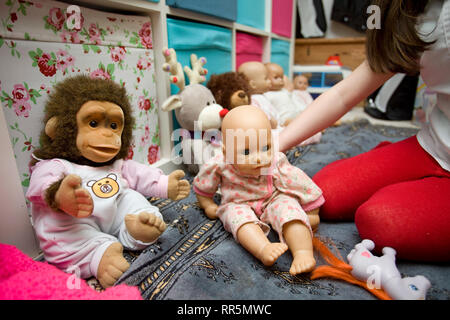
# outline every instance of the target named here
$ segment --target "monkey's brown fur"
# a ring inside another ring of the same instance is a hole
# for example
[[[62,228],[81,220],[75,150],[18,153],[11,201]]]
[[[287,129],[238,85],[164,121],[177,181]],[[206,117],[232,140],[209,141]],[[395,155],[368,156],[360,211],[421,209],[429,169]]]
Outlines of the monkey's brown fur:
[[[228,72],[221,74],[213,74],[207,84],[208,89],[210,89],[217,103],[226,109],[230,109],[231,103],[231,98],[234,93],[242,89],[247,95],[250,99],[250,88],[247,77],[244,74],[236,72]]]
[[[36,150],[34,154],[37,158],[42,159],[62,158],[78,164],[94,166],[102,166],[110,164],[116,160],[126,158],[130,146],[132,141],[132,131],[134,124],[134,119],[132,116],[132,111],[126,91],[123,87],[110,80],[94,79],[86,75],[81,75],[66,79],[56,84],[52,92],[49,96],[45,109],[44,125],[51,118],[56,116],[58,120],[54,139],[49,138],[43,129],[40,136],[41,148]],[[122,145],[118,154],[111,160],[106,163],[95,163],[83,157],[76,147],[77,129],[76,114],[84,103],[92,100],[101,101],[107,101],[116,104],[122,108],[125,120],[122,136]],[[32,161],[32,165],[37,161]]]

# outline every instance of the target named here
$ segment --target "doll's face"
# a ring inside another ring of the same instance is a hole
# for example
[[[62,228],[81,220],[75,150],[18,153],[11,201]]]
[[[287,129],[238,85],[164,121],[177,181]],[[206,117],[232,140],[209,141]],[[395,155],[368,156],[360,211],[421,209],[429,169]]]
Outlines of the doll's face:
[[[249,175],[258,176],[262,174],[262,169],[270,167],[273,155],[272,144],[271,129],[270,122],[262,111],[256,107],[250,106],[240,106],[230,111],[229,113],[233,112],[230,117],[226,116],[222,125],[223,143],[223,150],[227,163],[231,163],[238,172],[244,175]]]
[[[268,73],[266,67],[260,62],[253,61],[251,62],[247,62],[243,64],[239,67],[239,71],[247,76],[252,92],[252,94],[261,94],[266,92],[270,90],[271,82],[268,77]]]
[[[121,149],[121,137],[124,126],[124,114],[120,106],[110,102],[102,101],[88,101],[81,107],[76,116],[78,129],[76,145],[82,156],[92,161],[99,163],[107,162],[115,157]]]
[[[271,86],[270,90],[274,91],[278,91],[282,89],[284,86],[284,72],[281,66],[278,65],[273,63],[270,63],[266,65],[266,67],[268,72],[268,76],[271,82]]]
[[[299,90],[307,90],[309,83],[308,79],[304,76],[302,75],[300,75],[295,77],[293,83],[294,81],[294,89]]]

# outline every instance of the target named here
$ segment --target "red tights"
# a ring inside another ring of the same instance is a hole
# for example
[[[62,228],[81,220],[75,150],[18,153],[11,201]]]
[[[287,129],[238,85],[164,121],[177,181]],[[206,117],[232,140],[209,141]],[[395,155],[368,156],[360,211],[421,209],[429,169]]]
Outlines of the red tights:
[[[319,214],[323,220],[334,221],[354,220],[357,228],[362,239],[370,239],[375,242],[377,251],[386,246],[396,249],[398,258],[425,261],[450,261],[450,173],[441,168],[437,162],[421,147],[415,136],[396,143],[383,142],[370,151],[351,158],[337,161],[330,164],[317,173],[313,179],[324,192],[325,202]]]

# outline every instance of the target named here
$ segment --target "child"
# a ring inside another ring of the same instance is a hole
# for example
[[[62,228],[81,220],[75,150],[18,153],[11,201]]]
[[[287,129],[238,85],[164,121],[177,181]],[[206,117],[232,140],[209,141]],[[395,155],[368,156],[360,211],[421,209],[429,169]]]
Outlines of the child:
[[[372,239],[378,249],[386,246],[393,247],[400,258],[427,261],[450,261],[450,101],[450,62],[448,56],[448,35],[450,31],[450,1],[397,1],[379,0],[374,3],[379,6],[383,20],[382,28],[368,30],[367,41],[367,59],[348,77],[320,96],[280,133],[280,149],[285,150],[317,132],[331,125],[349,110],[398,72],[413,74],[419,71],[429,90],[435,92],[435,103],[429,106],[429,123],[424,126],[417,135],[396,143],[384,143],[372,150],[352,158],[338,161],[327,166],[312,178],[323,191],[326,202],[321,211],[321,217],[328,220],[354,220],[361,238]]]
[[[231,232],[238,242],[265,265],[270,266],[289,248],[294,258],[290,270],[292,275],[310,271],[315,267],[312,243],[312,228],[316,228],[319,223],[318,211],[324,200],[319,189],[303,171],[289,164],[285,155],[272,147],[271,130],[270,122],[264,112],[255,106],[241,106],[231,110],[225,117],[222,124],[223,144],[223,153],[202,166],[193,183],[198,200],[208,217],[214,219],[219,217],[227,231]],[[269,230],[269,223],[278,232],[281,242],[271,243],[267,237]],[[221,204],[217,206],[212,198],[220,186],[222,194]]]

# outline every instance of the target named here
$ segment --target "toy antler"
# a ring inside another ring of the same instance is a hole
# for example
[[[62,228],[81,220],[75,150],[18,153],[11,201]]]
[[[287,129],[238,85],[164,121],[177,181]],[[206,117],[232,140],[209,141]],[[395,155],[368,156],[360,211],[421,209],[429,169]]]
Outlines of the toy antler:
[[[207,62],[205,57],[201,57],[199,60],[195,54],[191,54],[190,58],[191,62],[192,70],[187,66],[184,67],[184,70],[188,76],[190,84],[196,84],[204,82],[206,80],[205,76],[208,72],[207,69],[203,68],[203,67],[206,63]]]
[[[163,49],[163,53],[166,62],[163,65],[163,70],[170,73],[170,82],[174,84],[182,91],[185,86],[185,79],[183,71],[181,64],[177,61],[175,49],[169,48]]]

